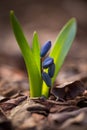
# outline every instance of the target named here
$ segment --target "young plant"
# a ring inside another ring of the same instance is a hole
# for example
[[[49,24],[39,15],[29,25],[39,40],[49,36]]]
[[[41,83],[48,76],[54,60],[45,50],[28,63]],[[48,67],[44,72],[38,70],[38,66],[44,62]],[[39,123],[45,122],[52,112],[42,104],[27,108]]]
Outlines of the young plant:
[[[76,33],[76,21],[74,18],[70,19],[60,32],[57,38],[52,47],[51,49],[51,45],[51,41],[47,41],[42,47],[40,51],[40,46],[37,33],[35,31],[33,37],[32,45],[31,49],[25,37],[19,22],[16,17],[14,13],[14,11],[10,11],[10,18],[12,26],[14,33],[15,36],[18,44],[22,53],[26,66],[29,78],[30,90],[30,97],[40,97],[43,95],[47,98],[49,97],[49,93],[53,86],[53,84],[63,63],[66,56],[68,52],[75,37]],[[48,56],[47,56],[49,49],[50,51]]]

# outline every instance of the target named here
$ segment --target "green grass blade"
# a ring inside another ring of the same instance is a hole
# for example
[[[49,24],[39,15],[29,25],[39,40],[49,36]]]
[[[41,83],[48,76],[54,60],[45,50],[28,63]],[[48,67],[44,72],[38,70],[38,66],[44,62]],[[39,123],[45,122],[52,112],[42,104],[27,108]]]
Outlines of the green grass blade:
[[[15,16],[13,11],[11,11],[10,14],[10,18],[13,30],[18,44],[21,50],[22,54],[24,58],[28,73],[30,82],[30,96],[33,97],[37,97],[41,96],[41,89],[42,89],[41,87],[42,83],[40,74],[35,60],[32,52],[29,45],[28,44],[28,43],[24,35],[20,25],[16,17],[17,16]]]
[[[40,46],[37,33],[35,31],[33,35],[33,40],[32,49],[33,55],[36,61],[36,63],[40,73],[41,73],[41,69],[40,60]]]
[[[73,17],[63,28],[59,34],[54,44],[50,53],[50,58],[51,56],[54,60],[55,66],[55,73],[53,78],[52,81],[53,83],[55,81],[56,77],[57,76],[60,69],[67,54],[70,48],[76,34],[76,28],[77,30],[76,25],[76,21]]]

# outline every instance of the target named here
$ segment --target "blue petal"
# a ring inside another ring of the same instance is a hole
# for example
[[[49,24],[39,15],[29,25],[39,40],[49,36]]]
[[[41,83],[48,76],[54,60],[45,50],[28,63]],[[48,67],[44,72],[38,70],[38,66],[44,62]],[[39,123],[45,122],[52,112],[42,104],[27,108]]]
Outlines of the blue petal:
[[[48,41],[42,46],[40,56],[43,57],[45,56],[51,47],[51,41]]]
[[[54,63],[49,67],[48,72],[49,76],[52,78],[54,74],[55,70],[55,64]]]
[[[43,61],[42,66],[44,68],[48,68],[52,63],[53,65],[53,58],[48,57]]]
[[[52,83],[51,85],[51,79],[49,75],[45,72],[42,72],[42,79],[44,80],[48,87],[51,87]]]

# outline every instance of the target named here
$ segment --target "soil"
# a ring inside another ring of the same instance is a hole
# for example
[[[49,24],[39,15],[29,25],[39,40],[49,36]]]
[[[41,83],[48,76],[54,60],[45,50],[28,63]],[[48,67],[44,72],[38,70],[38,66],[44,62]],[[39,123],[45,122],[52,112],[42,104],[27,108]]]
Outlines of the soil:
[[[0,8],[1,12],[0,17],[1,20],[0,25],[1,29],[0,32],[1,36],[0,43],[0,97],[0,130],[64,130],[68,130],[66,129],[73,130],[87,130],[87,57],[86,53],[87,47],[86,41],[87,43],[87,16],[86,12],[87,8],[87,3],[85,0],[72,2],[71,0],[67,0],[66,2],[62,1],[55,1],[53,4],[50,0],[50,3],[44,0],[44,2],[34,2],[26,0],[26,2],[22,0],[18,2],[17,0],[10,2],[12,1],[7,2],[3,0],[0,5],[2,5]],[[18,17],[22,23],[25,30],[26,35],[31,39],[31,35],[35,29],[39,32],[40,36],[40,40],[42,44],[50,37],[53,42],[61,27],[65,24],[67,20],[73,16],[77,18],[78,26],[77,35],[73,45],[57,78],[52,91],[54,93],[50,95],[49,99],[45,99],[44,97],[39,98],[35,98],[29,99],[29,85],[26,72],[25,65],[20,53],[19,54],[18,46],[16,46],[14,38],[8,23],[9,23],[8,16],[9,11],[8,10],[13,8],[14,9]],[[35,9],[35,13],[31,11]],[[43,19],[46,19],[45,23]],[[39,18],[37,17],[39,13]],[[55,20],[52,19],[57,19]]]
[[[55,82],[55,84],[53,90],[53,94],[50,95],[49,99],[45,99],[44,97],[38,98],[34,98],[30,99],[29,96],[29,90],[27,76],[22,72],[21,71],[11,67],[4,65],[0,69],[1,74],[0,75],[0,130],[7,130],[5,129],[12,130],[46,130],[52,130],[65,129],[69,128],[70,130],[75,129],[87,129],[87,77],[86,72],[87,74],[87,68],[85,68],[85,72],[84,73],[81,67],[82,66],[75,67],[75,66],[71,69],[70,70],[66,71],[67,65],[64,70],[61,71],[60,76],[60,77],[64,77],[62,78],[62,82],[61,84],[61,80]],[[70,65],[68,66],[71,68]]]

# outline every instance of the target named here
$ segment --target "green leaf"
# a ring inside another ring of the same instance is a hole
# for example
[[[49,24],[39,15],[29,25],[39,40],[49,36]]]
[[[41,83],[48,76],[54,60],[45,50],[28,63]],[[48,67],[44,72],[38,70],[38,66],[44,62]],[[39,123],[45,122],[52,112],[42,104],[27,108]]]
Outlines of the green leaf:
[[[10,14],[10,18],[13,30],[18,44],[20,48],[25,61],[26,67],[28,72],[30,84],[30,96],[33,97],[39,97],[41,96],[41,92],[42,88],[41,89],[42,85],[42,81],[41,78],[40,73],[37,66],[36,61],[30,48],[30,46],[29,46],[27,41],[24,35],[20,25],[16,17],[17,16],[15,16],[13,11],[11,11]]]
[[[41,69],[40,60],[40,46],[37,33],[35,31],[33,35],[33,40],[32,49],[33,55],[35,59],[36,63],[40,73],[41,73]]]
[[[71,46],[76,34],[76,29],[77,29],[76,25],[76,21],[74,18],[70,20],[63,28],[57,37],[57,38],[50,52],[50,55],[48,55],[54,59],[55,67],[55,71],[54,75],[52,79],[52,84],[53,84],[56,78],[61,67],[68,52]],[[48,99],[49,94],[47,93],[49,93],[49,89],[46,84],[43,84],[42,91],[42,95],[45,95]]]
[[[61,67],[68,52],[71,46],[76,34],[76,28],[77,30],[76,24],[76,20],[73,18],[70,20],[69,21],[63,28],[59,34],[54,44],[50,53],[50,58],[51,56],[54,60],[55,66],[55,72],[54,76],[52,80],[52,82],[53,84],[55,80],[57,75],[58,75],[58,73]]]

